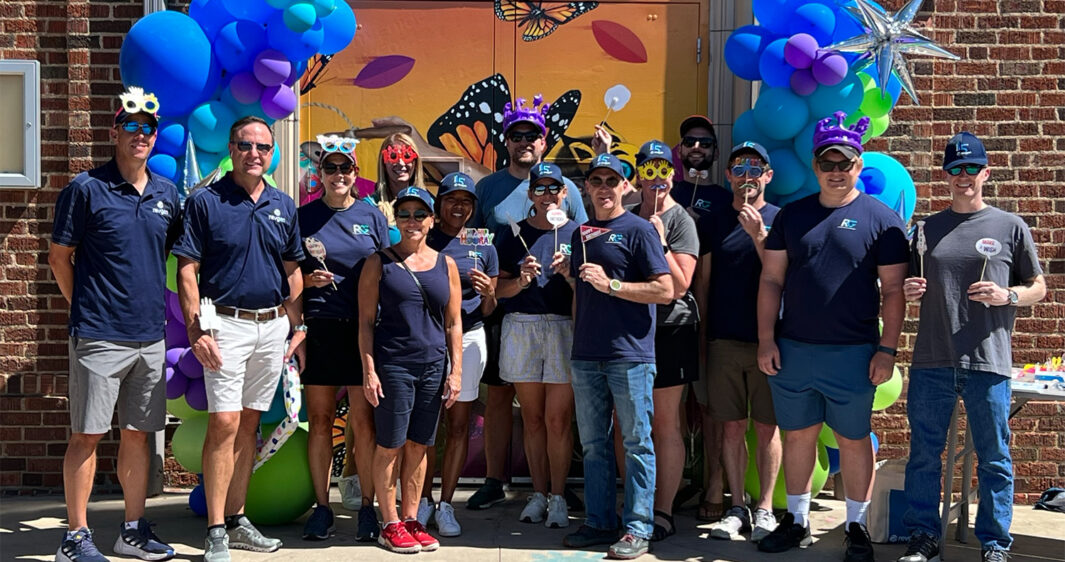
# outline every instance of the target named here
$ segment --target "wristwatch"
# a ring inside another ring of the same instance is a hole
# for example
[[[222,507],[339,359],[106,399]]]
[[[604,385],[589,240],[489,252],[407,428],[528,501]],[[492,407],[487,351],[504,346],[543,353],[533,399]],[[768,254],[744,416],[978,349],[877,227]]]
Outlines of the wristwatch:
[[[617,292],[621,290],[622,286],[622,282],[617,279],[611,279],[609,285],[609,296],[614,296]]]
[[[894,357],[898,356],[897,355],[897,349],[881,345],[879,345],[875,351],[885,353]]]
[[[301,325],[294,326],[293,329],[294,332],[302,332],[307,333],[308,329],[307,325],[303,324],[299,324]]]
[[[1019,303],[1019,296],[1017,292],[1012,289],[1008,289],[1008,304],[1015,306]]]

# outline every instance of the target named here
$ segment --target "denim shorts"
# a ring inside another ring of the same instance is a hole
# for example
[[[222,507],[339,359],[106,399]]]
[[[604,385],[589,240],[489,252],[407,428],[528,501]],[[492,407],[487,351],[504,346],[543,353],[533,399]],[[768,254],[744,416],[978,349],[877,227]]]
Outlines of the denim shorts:
[[[442,399],[444,360],[428,364],[416,364],[382,363],[376,369],[384,396],[374,410],[376,441],[379,446],[392,449],[403,446],[407,440],[429,446],[434,445]]]

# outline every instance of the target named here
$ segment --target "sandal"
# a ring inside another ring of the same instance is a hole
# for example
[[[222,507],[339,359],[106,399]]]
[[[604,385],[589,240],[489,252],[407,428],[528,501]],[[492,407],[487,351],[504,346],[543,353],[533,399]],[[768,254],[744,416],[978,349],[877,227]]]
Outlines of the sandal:
[[[658,510],[654,510],[654,527],[651,539],[651,542],[657,542],[675,534],[676,530],[673,516],[662,511]],[[659,523],[660,518],[664,523],[668,524],[668,528]]]
[[[697,520],[704,522],[715,522],[721,519],[724,514],[724,503],[715,503],[705,499],[700,505],[696,516]]]

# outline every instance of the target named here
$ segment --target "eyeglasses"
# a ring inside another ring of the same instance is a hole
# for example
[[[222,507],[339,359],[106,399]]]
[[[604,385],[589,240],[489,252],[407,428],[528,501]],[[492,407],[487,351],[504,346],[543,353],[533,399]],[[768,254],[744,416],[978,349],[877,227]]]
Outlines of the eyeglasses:
[[[537,131],[524,132],[526,133],[518,132],[513,132],[508,134],[507,137],[512,143],[518,143],[523,141],[530,143],[539,140],[543,135]]]
[[[129,133],[135,133],[139,132],[147,136],[151,135],[156,131],[156,127],[148,123],[139,123],[135,121],[127,121],[121,124],[120,128]]]
[[[405,145],[390,145],[383,148],[381,152],[383,161],[387,164],[394,164],[401,163],[409,165],[413,163],[418,158],[418,154],[413,147]]]
[[[968,176],[975,176],[981,172],[984,168],[982,165],[963,165],[950,168],[946,170],[949,175],[954,176],[959,176],[963,170]]]
[[[549,193],[553,195],[559,194],[562,190],[564,186],[558,183],[547,185],[540,184],[533,187],[532,189],[534,196],[542,196],[546,193]]]
[[[613,188],[617,187],[621,180],[618,176],[610,176],[604,179],[602,176],[592,176],[586,181],[593,187],[597,188],[601,187],[605,184],[608,188]]]
[[[273,150],[273,145],[264,143],[254,143],[247,141],[230,142],[235,145],[240,152],[245,153],[250,152],[253,147],[260,153],[266,153]]]
[[[731,175],[735,177],[740,177],[745,175],[753,179],[756,179],[761,177],[765,171],[765,166],[753,163],[750,159],[744,160],[730,168]]]
[[[323,174],[330,175],[335,174],[339,169],[339,173],[346,174],[350,173],[354,170],[358,170],[357,166],[350,163],[335,164],[334,162],[321,165],[320,169]]]
[[[327,153],[338,152],[349,154],[353,153],[358,143],[357,139],[347,137],[329,136],[323,136],[319,135],[318,139],[323,151]]]
[[[637,166],[637,170],[639,178],[645,180],[653,180],[657,178],[663,179],[667,179],[673,176],[675,172],[674,168],[671,163],[665,160],[656,158],[645,162]]]
[[[828,160],[818,159],[817,164],[820,171],[827,173],[838,169],[839,171],[844,172],[850,171],[857,161],[855,160],[834,161]]]
[[[418,209],[413,212],[406,210],[397,211],[394,217],[398,220],[408,220],[413,218],[413,220],[420,223],[422,222],[432,214],[422,209]]]
[[[703,137],[685,136],[682,140],[682,144],[684,147],[691,148],[697,144],[704,148],[710,148],[716,145],[716,139],[713,137]]]

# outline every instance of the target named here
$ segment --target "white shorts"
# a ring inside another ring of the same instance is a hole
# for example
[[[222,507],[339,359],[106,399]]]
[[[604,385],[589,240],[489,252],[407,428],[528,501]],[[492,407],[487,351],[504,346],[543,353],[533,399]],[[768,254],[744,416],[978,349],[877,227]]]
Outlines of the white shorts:
[[[571,380],[570,354],[572,350],[573,326],[571,317],[552,314],[535,314],[509,313],[504,316],[501,331],[501,345],[499,365],[501,379],[511,383],[542,383],[569,384]]]
[[[487,347],[485,329],[481,326],[463,334],[462,342],[463,350],[461,391],[457,399],[458,402],[471,402],[478,399],[480,382],[487,363]],[[447,373],[445,371],[444,376],[446,380]]]
[[[215,337],[222,357],[222,367],[220,371],[205,370],[204,377],[208,403],[209,413],[240,411],[244,408],[261,411],[269,410],[281,376],[286,340],[290,330],[290,323],[286,315],[264,322],[220,316],[221,326]]]

